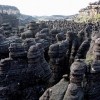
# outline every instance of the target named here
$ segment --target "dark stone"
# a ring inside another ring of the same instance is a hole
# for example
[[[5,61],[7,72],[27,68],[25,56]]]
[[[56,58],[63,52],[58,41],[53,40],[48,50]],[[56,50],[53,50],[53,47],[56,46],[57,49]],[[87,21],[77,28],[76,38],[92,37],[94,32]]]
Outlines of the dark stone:
[[[60,42],[62,43],[58,43],[52,44],[49,48],[49,52],[48,53],[50,58],[50,62],[48,63],[50,63],[53,74],[52,78],[51,79],[51,84],[50,82],[51,86],[57,83],[58,82],[59,82],[63,75],[67,73],[67,66],[65,66],[66,64],[66,59],[65,61],[66,54],[65,56],[67,49],[67,47],[66,47],[64,42]]]

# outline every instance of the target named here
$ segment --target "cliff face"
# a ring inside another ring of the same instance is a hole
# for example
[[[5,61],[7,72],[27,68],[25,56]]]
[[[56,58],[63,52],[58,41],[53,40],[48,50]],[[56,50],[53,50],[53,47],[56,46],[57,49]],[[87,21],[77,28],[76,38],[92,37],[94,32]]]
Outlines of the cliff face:
[[[91,3],[90,3],[88,7],[87,5],[87,7],[80,10],[79,12],[79,16],[88,16],[93,17],[98,14],[100,14],[100,1],[97,2]]]
[[[80,10],[78,15],[76,19],[74,20],[78,22],[82,22],[95,21],[93,22],[97,21],[100,21],[100,0],[97,2],[89,3],[89,5],[87,7]]]
[[[4,14],[13,15],[18,15],[16,16],[20,15],[20,13],[19,9],[13,6],[4,5],[0,5],[0,14]]]
[[[19,23],[19,19],[14,15],[2,14],[0,14],[0,25],[4,23],[11,23],[9,24],[13,27],[18,27]]]
[[[19,25],[19,21],[18,17],[20,16],[20,11],[18,10],[19,9],[13,6],[1,5],[0,6],[0,25],[3,23],[10,23],[12,27],[17,27]]]
[[[31,16],[27,15],[21,14],[19,9],[13,6],[4,5],[0,5],[0,25],[3,23],[9,23],[14,27],[18,27],[18,25],[24,25],[28,23],[32,20],[37,20],[37,19]]]

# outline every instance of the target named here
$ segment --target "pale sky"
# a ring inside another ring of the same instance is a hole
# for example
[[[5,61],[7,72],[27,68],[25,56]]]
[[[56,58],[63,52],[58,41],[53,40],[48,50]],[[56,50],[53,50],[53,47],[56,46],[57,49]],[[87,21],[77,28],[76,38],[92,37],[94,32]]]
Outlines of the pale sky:
[[[80,9],[85,7],[89,5],[88,4],[91,2],[94,2],[98,0],[0,0],[0,4],[3,5],[10,5],[18,7],[18,9],[19,9],[21,13],[29,15],[36,15],[41,16],[46,15],[50,16],[48,15],[70,15],[78,13],[78,12]]]

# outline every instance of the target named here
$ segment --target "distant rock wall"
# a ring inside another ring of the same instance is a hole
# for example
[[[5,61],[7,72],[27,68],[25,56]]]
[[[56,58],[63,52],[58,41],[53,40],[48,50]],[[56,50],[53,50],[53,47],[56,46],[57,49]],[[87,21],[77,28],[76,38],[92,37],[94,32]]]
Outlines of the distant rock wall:
[[[93,17],[98,14],[100,14],[100,0],[98,2],[90,3],[88,7],[87,5],[87,7],[82,9],[79,11],[79,15],[80,17],[84,16],[88,16]]]
[[[0,25],[4,23],[11,23],[9,24],[13,27],[18,27],[19,23],[19,19],[14,15],[2,14],[0,14]]]
[[[13,6],[4,5],[0,5],[0,13],[2,14],[15,15],[20,15],[20,13],[19,9]]]
[[[13,6],[1,5],[0,6],[0,25],[3,23],[10,23],[12,27],[18,27],[19,23],[19,19],[20,13],[19,9]]]

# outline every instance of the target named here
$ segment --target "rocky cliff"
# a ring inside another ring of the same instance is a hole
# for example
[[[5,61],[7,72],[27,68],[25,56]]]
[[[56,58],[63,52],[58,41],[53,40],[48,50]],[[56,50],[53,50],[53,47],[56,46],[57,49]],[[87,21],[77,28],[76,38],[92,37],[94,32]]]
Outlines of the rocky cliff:
[[[90,20],[98,20],[98,16],[100,16],[100,0],[96,2],[93,2],[93,3],[89,3],[89,5],[86,8],[84,8],[79,11],[78,19],[79,21],[85,21],[85,22]],[[100,18],[100,17],[99,17]]]
[[[17,27],[19,25],[24,25],[30,22],[31,20],[36,20],[36,18],[34,19],[32,16],[21,14],[19,9],[17,7],[5,5],[0,5],[0,25],[3,23],[10,23],[13,27]]]
[[[0,14],[4,14],[13,15],[18,15],[16,16],[20,15],[20,13],[19,9],[13,6],[4,5],[0,5]]]
[[[18,17],[20,16],[20,12],[19,9],[13,6],[4,5],[0,5],[0,25],[3,23],[9,23],[12,25],[10,26],[17,27],[19,24],[19,18]]]

